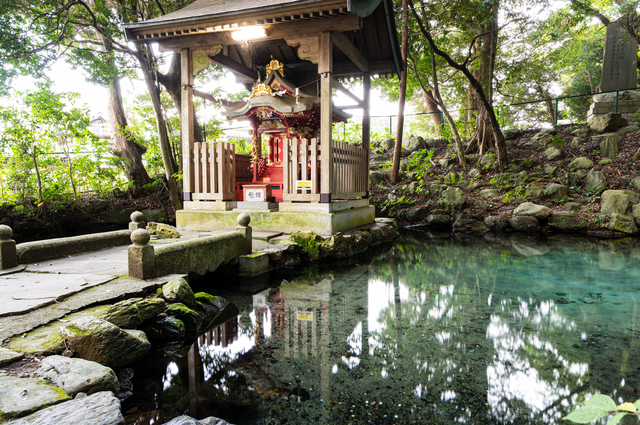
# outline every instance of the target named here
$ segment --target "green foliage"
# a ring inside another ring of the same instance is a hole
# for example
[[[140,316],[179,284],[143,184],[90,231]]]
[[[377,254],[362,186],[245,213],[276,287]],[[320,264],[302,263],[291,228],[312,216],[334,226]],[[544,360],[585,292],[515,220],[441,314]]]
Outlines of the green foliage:
[[[302,247],[308,254],[310,258],[315,259],[319,258],[320,252],[320,245],[315,239],[311,238],[305,238],[298,236],[294,237],[294,242]]]
[[[346,123],[334,123],[332,133],[334,140],[350,143],[361,143],[362,139],[362,123],[357,123],[351,120]],[[387,137],[381,133],[372,131],[370,134],[370,140],[375,141],[383,140]]]
[[[575,410],[562,419],[575,423],[584,424],[592,422],[606,416],[611,416],[608,425],[613,425],[618,424],[625,415],[637,416],[637,409],[640,408],[640,399],[633,403],[624,403],[617,407],[613,399],[607,395],[597,394],[588,399],[582,407]]]
[[[11,105],[0,107],[0,125],[2,133],[0,140],[0,157],[4,164],[0,171],[0,196],[3,202],[22,203],[36,197],[41,202],[72,196],[77,197],[79,192],[96,191],[104,194],[115,188],[126,184],[120,171],[119,160],[112,157],[106,141],[101,140],[88,130],[89,122],[87,109],[72,106],[77,94],[69,93],[54,93],[48,83],[40,83],[36,90],[13,94],[10,100]]]
[[[434,154],[434,150],[428,150],[424,149],[412,153],[409,157],[409,162],[407,166],[407,171],[412,171],[418,174],[419,180],[427,174],[431,166],[431,159]]]

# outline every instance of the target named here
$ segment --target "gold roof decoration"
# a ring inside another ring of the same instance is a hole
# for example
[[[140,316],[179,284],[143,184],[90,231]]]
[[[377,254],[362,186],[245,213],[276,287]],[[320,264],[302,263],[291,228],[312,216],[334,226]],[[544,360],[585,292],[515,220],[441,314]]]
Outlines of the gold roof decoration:
[[[284,77],[284,67],[282,63],[275,59],[272,59],[270,63],[266,66],[266,72],[269,73],[273,71],[277,71],[282,75],[280,76]]]
[[[253,87],[251,96],[250,97],[252,98],[256,96],[262,95],[266,95],[275,96],[270,86],[260,82],[260,80],[258,80],[257,84]]]

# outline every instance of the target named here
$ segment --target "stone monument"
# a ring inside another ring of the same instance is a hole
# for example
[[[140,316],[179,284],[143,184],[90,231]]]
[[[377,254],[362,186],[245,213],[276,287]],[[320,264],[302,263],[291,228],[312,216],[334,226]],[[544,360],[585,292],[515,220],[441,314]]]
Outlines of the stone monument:
[[[613,22],[607,26],[604,47],[603,67],[600,88],[601,92],[637,88],[637,52],[638,46],[636,41],[625,29],[620,22]],[[593,97],[594,102],[588,112],[588,120],[601,117],[610,112],[616,112],[616,96],[618,100],[618,114],[632,114],[637,112],[640,107],[640,91],[620,91],[617,97],[615,92],[598,94]]]

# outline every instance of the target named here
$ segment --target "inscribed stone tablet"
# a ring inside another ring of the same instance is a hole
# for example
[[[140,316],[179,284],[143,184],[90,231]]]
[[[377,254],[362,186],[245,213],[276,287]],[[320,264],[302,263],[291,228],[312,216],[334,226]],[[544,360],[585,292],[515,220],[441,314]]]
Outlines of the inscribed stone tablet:
[[[602,75],[600,87],[601,92],[623,89],[636,88],[636,81],[637,41],[617,22],[613,22],[607,26],[605,43]]]

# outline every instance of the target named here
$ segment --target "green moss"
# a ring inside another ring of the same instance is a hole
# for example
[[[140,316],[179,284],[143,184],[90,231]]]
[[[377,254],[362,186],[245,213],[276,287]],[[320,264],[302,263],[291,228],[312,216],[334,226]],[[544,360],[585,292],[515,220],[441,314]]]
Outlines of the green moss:
[[[181,303],[174,303],[168,305],[165,311],[169,314],[173,313],[177,313],[187,315],[198,315],[198,313],[185,305]]]
[[[204,299],[209,302],[212,303],[214,303],[217,298],[217,297],[207,293],[203,292],[199,292],[193,295],[196,297],[194,298],[199,299]]]

